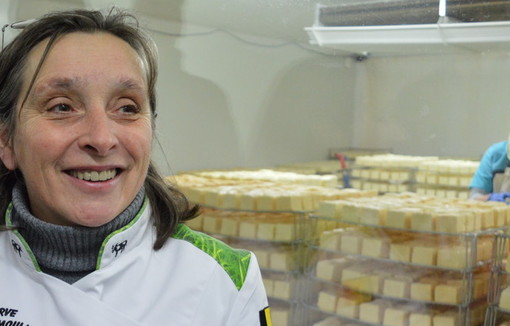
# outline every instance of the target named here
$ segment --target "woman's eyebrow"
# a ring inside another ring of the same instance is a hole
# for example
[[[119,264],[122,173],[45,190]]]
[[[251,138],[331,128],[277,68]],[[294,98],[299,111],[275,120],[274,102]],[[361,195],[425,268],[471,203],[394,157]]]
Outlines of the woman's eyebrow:
[[[56,77],[50,79],[41,81],[35,85],[34,90],[34,94],[40,94],[49,91],[58,91],[60,90],[65,91],[76,90],[84,86],[89,82],[83,78],[77,77]],[[131,90],[139,92],[145,92],[146,88],[144,82],[140,80],[135,79],[128,77],[122,77],[115,81],[114,80],[112,87],[118,90]]]
[[[146,89],[145,88],[143,82],[141,82],[131,78],[121,78],[118,82],[118,88],[123,89],[142,90]]]
[[[38,83],[33,90],[37,93],[43,92],[49,89],[54,90],[54,89],[59,90],[67,90],[80,87],[84,83],[80,78],[58,77],[59,78],[54,78]]]

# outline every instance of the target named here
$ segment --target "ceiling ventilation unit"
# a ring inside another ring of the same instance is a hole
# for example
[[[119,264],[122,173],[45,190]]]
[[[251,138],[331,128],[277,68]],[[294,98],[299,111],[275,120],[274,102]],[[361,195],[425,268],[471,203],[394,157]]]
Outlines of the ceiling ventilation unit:
[[[423,54],[465,51],[510,50],[510,2],[506,0],[448,0],[417,0],[366,1],[333,6],[317,5],[315,24],[306,30],[310,37],[310,43],[358,54],[382,55],[389,54]]]

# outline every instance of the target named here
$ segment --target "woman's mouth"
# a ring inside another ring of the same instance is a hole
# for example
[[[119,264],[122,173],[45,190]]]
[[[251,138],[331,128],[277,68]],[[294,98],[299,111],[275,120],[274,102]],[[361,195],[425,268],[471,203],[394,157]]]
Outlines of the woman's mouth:
[[[78,179],[86,181],[97,182],[102,182],[107,181],[114,178],[118,173],[117,169],[109,169],[111,170],[97,171],[83,171],[71,170],[67,172],[70,175]]]

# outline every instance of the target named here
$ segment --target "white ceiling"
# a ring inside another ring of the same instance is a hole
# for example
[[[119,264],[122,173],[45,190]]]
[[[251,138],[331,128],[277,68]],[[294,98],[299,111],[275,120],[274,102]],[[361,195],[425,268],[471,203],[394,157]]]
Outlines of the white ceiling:
[[[131,9],[146,17],[166,22],[178,22],[177,26],[196,25],[217,29],[223,29],[232,33],[244,33],[256,36],[268,37],[289,42],[298,42],[307,45],[309,38],[303,28],[313,26],[317,5],[366,5],[372,3],[383,5],[390,3],[408,3],[401,0],[0,0],[0,2],[9,2],[16,20],[34,18],[50,10],[56,10],[74,8],[107,8],[113,5]],[[452,2],[467,2],[489,3],[503,2],[507,0],[448,0]],[[415,3],[430,3],[436,0],[416,0]],[[175,33],[177,31],[173,30],[169,32]]]
[[[115,4],[121,7],[128,7],[143,15],[166,21],[172,21],[184,24],[200,25],[208,27],[224,29],[236,33],[245,33],[253,35],[303,43],[308,43],[308,37],[303,28],[313,25],[316,4],[331,4],[340,2],[333,0],[128,0],[119,0],[115,1],[109,0],[10,0],[15,8],[17,20],[32,18],[50,10],[58,10],[68,8],[104,8]],[[350,2],[354,0],[343,0]]]

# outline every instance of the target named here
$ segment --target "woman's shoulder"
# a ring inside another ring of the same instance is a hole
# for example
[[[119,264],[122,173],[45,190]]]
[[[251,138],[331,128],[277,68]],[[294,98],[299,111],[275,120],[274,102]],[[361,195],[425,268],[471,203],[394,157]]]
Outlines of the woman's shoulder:
[[[233,248],[221,241],[209,235],[191,229],[184,224],[179,224],[172,238],[182,240],[192,245],[212,258],[221,266],[234,282],[238,290],[243,284],[250,265],[251,256],[251,252],[246,250]]]

